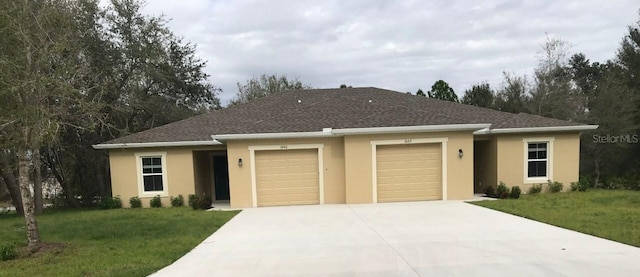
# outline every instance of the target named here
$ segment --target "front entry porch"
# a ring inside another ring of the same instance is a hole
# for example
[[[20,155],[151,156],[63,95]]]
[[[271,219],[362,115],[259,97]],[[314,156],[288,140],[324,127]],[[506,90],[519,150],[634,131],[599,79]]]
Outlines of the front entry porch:
[[[228,164],[228,160],[226,150],[215,150],[211,151],[193,151],[194,163],[194,170],[195,192],[198,195],[203,195],[211,199],[215,207],[217,202],[220,205],[226,204],[228,206],[230,199]]]

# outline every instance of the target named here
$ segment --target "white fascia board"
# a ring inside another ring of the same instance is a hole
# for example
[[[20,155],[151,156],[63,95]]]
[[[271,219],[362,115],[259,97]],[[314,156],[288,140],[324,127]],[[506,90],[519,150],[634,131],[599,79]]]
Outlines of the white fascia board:
[[[212,135],[211,137],[215,140],[223,140],[221,141],[230,140],[236,140],[259,139],[267,139],[290,138],[306,138],[325,137],[334,136],[330,128],[326,128],[322,131],[316,132],[296,132],[274,133],[264,133],[242,134],[228,134]]]
[[[595,130],[600,126],[596,125],[578,125],[576,126],[564,126],[542,127],[516,128],[509,128],[489,129],[485,129],[474,132],[475,135],[490,134],[497,134],[520,133],[547,132],[575,131]]]
[[[460,131],[465,131],[478,130],[482,129],[489,128],[491,124],[451,124],[449,125],[431,125],[409,126],[383,127],[361,128],[356,128],[334,129],[333,132],[335,134],[344,135],[367,134],[399,133],[426,132]]]
[[[107,144],[103,144],[91,145],[95,149],[115,149],[138,148],[166,147],[185,146],[201,146],[222,145],[223,143],[214,139],[209,141],[188,141],[166,142],[159,142],[137,143],[123,143]]]

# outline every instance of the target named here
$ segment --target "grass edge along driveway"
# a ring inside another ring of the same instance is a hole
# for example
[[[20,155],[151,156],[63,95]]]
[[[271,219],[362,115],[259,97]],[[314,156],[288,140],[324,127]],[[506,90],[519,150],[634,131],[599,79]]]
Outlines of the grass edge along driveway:
[[[520,199],[512,200],[488,200],[468,203],[520,216],[564,228],[599,237],[635,246],[640,248],[640,191],[616,190],[591,190],[584,192],[546,193],[535,195],[523,195]]]
[[[185,254],[237,214],[239,211],[218,211],[212,212],[196,211],[186,208],[177,208],[94,210],[82,210],[50,211],[37,217],[42,241],[48,243],[63,243],[65,247],[32,257],[0,262],[0,276],[35,276],[43,274],[51,276],[146,276],[170,264]],[[0,244],[14,243],[19,246],[24,245],[25,239],[25,230],[24,219],[14,214],[0,216]]]

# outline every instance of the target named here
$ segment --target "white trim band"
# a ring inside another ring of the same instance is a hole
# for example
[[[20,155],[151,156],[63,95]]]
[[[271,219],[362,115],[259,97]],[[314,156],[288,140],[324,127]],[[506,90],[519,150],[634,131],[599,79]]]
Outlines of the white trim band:
[[[491,124],[453,124],[449,125],[431,125],[409,126],[383,127],[361,128],[356,128],[334,129],[332,134],[342,135],[365,134],[373,134],[396,133],[428,132],[457,131],[478,130],[486,128],[490,128]]]
[[[326,128],[322,131],[316,132],[296,132],[274,133],[264,133],[242,134],[231,134],[211,135],[212,139],[217,140],[232,140],[255,139],[265,139],[288,138],[304,138],[323,137],[332,136],[333,134],[330,128]]]
[[[103,144],[91,145],[95,149],[118,149],[135,148],[158,147],[186,146],[202,146],[219,145],[224,144],[216,140],[208,140],[206,141],[188,141],[166,142],[159,142],[137,143],[123,143],[107,144]]]
[[[474,132],[474,135],[491,134],[517,133],[545,132],[573,131],[596,130],[600,125],[578,125],[576,126],[564,126],[542,127],[516,128],[506,128],[490,129],[488,128],[480,130]]]

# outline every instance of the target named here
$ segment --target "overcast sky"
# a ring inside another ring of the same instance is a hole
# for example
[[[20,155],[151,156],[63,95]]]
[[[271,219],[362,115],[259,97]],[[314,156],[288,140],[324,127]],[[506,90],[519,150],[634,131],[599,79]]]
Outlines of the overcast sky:
[[[211,81],[223,90],[220,97],[225,105],[237,91],[236,82],[264,74],[284,74],[319,88],[337,87],[341,84],[356,86],[371,86],[413,93],[420,87],[426,92],[436,80],[442,79],[448,82],[460,97],[472,84],[487,80],[494,88],[501,85],[503,71],[530,75],[537,62],[537,55],[546,35],[560,38],[570,43],[572,53],[583,52],[591,61],[602,61],[613,58],[622,38],[627,32],[627,26],[638,21],[639,0],[551,1],[538,0],[530,1],[385,1],[336,1],[330,0],[312,1],[170,0],[150,0],[143,11],[149,14],[166,16],[170,21],[169,26],[174,33],[198,45],[197,54],[208,62],[207,72],[211,75]]]

